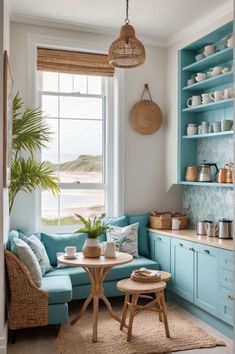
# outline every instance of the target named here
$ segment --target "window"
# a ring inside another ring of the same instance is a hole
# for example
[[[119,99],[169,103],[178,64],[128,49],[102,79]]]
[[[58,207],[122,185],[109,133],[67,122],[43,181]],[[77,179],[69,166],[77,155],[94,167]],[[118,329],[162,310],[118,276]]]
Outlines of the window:
[[[108,78],[100,76],[90,76],[75,74],[44,71],[38,71],[38,82],[39,102],[43,111],[47,116],[47,122],[53,133],[52,139],[46,149],[41,150],[41,159],[47,162],[55,175],[59,178],[61,189],[61,194],[55,198],[51,192],[41,191],[41,219],[42,225],[69,225],[79,222],[73,214],[78,211],[84,216],[91,217],[107,211],[107,199],[106,139],[106,103]]]

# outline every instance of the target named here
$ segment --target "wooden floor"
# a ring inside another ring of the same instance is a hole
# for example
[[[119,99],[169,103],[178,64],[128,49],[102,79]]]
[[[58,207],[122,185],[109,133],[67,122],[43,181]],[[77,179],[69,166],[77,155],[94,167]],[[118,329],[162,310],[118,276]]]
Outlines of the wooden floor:
[[[17,335],[17,339],[15,344],[8,344],[8,354],[58,354],[54,342],[56,337],[56,333],[55,329],[52,325],[51,327],[29,329],[27,330],[21,330]],[[223,335],[219,332],[194,316],[182,309],[184,315],[202,328],[206,330],[209,334],[213,335],[217,338],[222,340],[228,345],[225,347],[219,347],[207,349],[201,349],[191,350],[180,352],[176,352],[174,353],[191,354],[233,354],[233,345],[232,340]],[[76,313],[83,303],[80,301],[74,301],[70,307],[70,313]],[[114,298],[110,300],[114,308],[120,308],[123,298]],[[91,307],[89,307],[89,311],[91,311]]]

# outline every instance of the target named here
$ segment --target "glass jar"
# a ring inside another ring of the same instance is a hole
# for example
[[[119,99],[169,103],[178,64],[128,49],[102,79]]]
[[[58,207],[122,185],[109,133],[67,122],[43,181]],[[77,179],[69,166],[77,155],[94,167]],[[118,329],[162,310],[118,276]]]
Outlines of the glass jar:
[[[187,135],[196,135],[198,131],[198,129],[197,124],[189,123],[187,126]]]

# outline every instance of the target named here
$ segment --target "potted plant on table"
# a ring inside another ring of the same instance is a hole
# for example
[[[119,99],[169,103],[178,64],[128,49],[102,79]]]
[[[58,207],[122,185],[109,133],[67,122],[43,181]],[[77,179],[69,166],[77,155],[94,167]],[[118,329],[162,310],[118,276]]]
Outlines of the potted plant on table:
[[[100,257],[101,253],[101,249],[100,244],[98,237],[104,233],[109,227],[102,224],[102,220],[104,216],[104,215],[99,216],[101,217],[94,217],[94,219],[86,218],[82,216],[79,214],[75,214],[80,220],[83,225],[84,226],[79,229],[74,233],[87,233],[87,239],[83,247],[83,253],[84,257],[91,258],[96,258]]]

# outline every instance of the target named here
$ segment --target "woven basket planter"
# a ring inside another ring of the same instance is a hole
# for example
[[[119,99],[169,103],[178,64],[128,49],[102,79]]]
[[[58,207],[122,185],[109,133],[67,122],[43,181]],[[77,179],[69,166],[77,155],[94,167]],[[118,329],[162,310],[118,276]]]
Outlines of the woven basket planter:
[[[180,229],[186,229],[188,226],[189,218],[185,215],[180,213],[172,212],[161,212],[163,213],[155,212],[151,212],[150,215],[150,227],[154,229],[164,230],[165,229],[172,229],[172,218],[176,218],[180,220],[181,221],[180,225]]]

